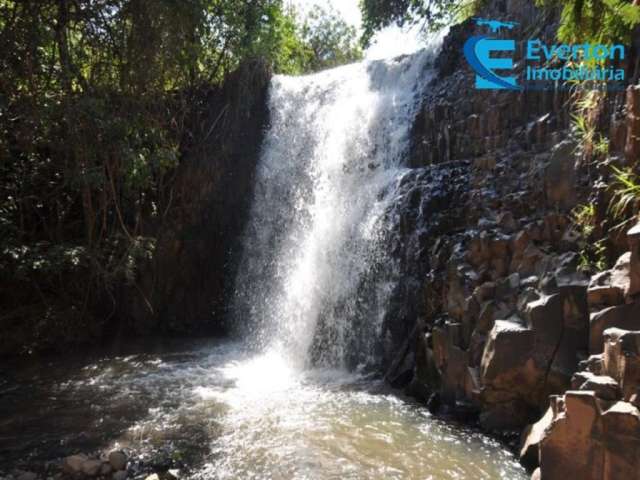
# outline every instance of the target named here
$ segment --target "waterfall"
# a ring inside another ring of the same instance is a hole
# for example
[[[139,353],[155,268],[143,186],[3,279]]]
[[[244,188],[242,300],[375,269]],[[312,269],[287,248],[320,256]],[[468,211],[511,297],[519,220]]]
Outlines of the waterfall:
[[[235,322],[251,325],[251,337],[259,348],[276,352],[297,368],[317,364],[339,367],[374,364],[380,355],[381,329],[388,297],[399,277],[393,258],[389,255],[387,217],[395,189],[407,169],[403,166],[409,144],[410,129],[420,103],[421,93],[431,74],[430,66],[436,48],[429,48],[413,54],[393,59],[363,62],[301,77],[275,76],[271,82],[269,98],[270,125],[264,141],[256,176],[253,202],[243,242],[244,251],[236,281]]]

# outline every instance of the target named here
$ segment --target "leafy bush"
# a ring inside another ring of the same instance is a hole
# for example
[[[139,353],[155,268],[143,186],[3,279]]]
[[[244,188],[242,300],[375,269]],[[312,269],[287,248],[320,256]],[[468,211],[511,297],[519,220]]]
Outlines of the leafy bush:
[[[572,212],[572,222],[579,236],[580,252],[579,268],[587,272],[603,270],[607,267],[606,244],[605,239],[594,240],[596,216],[596,206],[591,202],[586,204],[577,206]]]
[[[363,44],[367,45],[376,31],[393,24],[400,25],[398,26],[421,24],[423,29],[427,31],[436,31],[445,26],[465,19],[475,14],[483,4],[485,0],[465,0],[461,1],[447,0],[360,0],[361,8],[363,15],[363,23],[364,31],[362,40]]]
[[[609,206],[609,210],[613,219],[617,222],[614,228],[619,229],[624,227],[637,218],[638,208],[640,205],[640,179],[636,173],[629,167],[621,169],[612,165],[611,167],[614,173],[614,181],[611,188],[613,192]]]
[[[187,146],[198,140],[186,121],[201,100],[202,92],[214,91],[242,64],[259,57],[276,73],[302,73],[359,58],[353,33],[335,18],[317,15],[317,24],[301,24],[294,11],[285,8],[283,0],[96,0],[79,2],[71,0],[0,0],[0,143],[0,301],[3,306],[0,328],[8,329],[8,323],[36,331],[71,329],[73,325],[97,325],[110,315],[115,296],[122,284],[137,288],[137,271],[140,261],[153,255],[155,238],[174,202],[174,178]],[[332,42],[319,59],[311,40],[330,35]],[[224,118],[224,104],[218,118]],[[221,124],[213,123],[209,133]]]
[[[632,0],[536,0],[539,5],[554,6],[561,8],[560,21],[560,26],[558,30],[558,37],[562,42],[573,43],[587,42],[596,43],[630,43],[632,33],[634,28],[640,24],[640,6],[633,4]]]

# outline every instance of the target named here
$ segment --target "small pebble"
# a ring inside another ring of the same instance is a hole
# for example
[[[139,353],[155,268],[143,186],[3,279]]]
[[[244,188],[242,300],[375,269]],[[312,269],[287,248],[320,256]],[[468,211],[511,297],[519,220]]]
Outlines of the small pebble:
[[[117,471],[126,469],[127,459],[125,454],[121,451],[113,451],[108,455],[109,462],[112,468]]]

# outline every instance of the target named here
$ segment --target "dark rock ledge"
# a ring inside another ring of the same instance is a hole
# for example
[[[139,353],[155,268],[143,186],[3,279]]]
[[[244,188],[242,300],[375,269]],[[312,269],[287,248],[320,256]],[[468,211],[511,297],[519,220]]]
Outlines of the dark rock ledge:
[[[605,216],[612,165],[637,166],[640,141],[640,87],[631,85],[623,92],[609,92],[599,118],[600,129],[611,139],[609,157],[603,165],[588,162],[582,143],[571,129],[569,99],[565,91],[492,92],[473,90],[473,75],[462,58],[460,46],[476,29],[470,20],[451,29],[436,64],[438,75],[425,89],[424,105],[414,126],[411,165],[421,176],[446,177],[446,202],[429,203],[435,189],[416,183],[418,206],[404,206],[398,227],[399,257],[410,282],[422,286],[399,300],[387,323],[390,337],[397,341],[386,349],[386,377],[393,385],[424,401],[432,411],[478,424],[483,430],[508,438],[521,437],[519,452],[522,463],[541,480],[640,478],[640,225],[621,233],[603,233],[613,257],[608,259],[613,268],[603,272],[586,272],[580,265],[585,242],[572,220],[574,208],[591,202]],[[527,0],[490,2],[480,16],[518,21],[526,35],[554,40],[556,23]]]

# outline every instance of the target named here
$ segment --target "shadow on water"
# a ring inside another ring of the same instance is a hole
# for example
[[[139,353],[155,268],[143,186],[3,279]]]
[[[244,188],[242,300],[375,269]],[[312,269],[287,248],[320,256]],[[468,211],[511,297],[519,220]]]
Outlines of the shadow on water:
[[[211,367],[218,364],[227,353],[227,349],[209,341],[194,342],[158,340],[144,343],[130,343],[96,351],[72,354],[62,359],[40,358],[4,363],[0,369],[0,468],[7,468],[50,460],[72,454],[110,448],[114,446],[128,447],[153,461],[179,460],[194,466],[209,451],[209,446],[219,432],[217,420],[224,410],[224,405],[209,402],[200,406],[193,390],[207,384],[224,385],[224,380]]]

